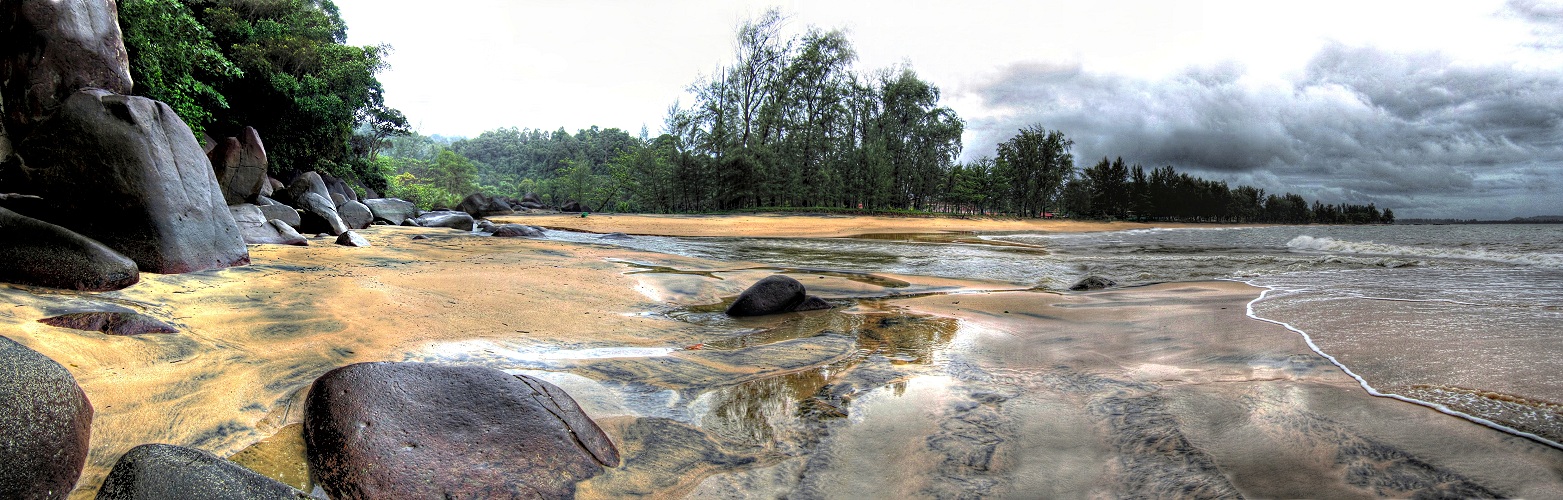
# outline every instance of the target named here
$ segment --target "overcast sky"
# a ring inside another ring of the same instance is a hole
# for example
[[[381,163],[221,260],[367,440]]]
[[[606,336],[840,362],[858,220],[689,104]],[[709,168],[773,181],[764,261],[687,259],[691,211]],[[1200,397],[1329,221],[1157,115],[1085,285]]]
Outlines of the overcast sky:
[[[967,122],[964,159],[993,154],[994,146],[1030,123],[1064,131],[1082,168],[1107,155],[1150,167],[1168,165],[1207,176],[1332,202],[1375,203],[1405,217],[1503,218],[1563,213],[1563,5],[1530,0],[1429,2],[1347,1],[1270,2],[1236,1],[768,1],[614,1],[448,0],[435,4],[402,0],[335,0],[349,27],[350,44],[391,44],[390,68],[381,74],[388,105],[402,110],[420,133],[471,136],[501,126],[578,130],[592,125],[658,133],[668,108],[690,83],[731,59],[735,26],[772,5],[783,9],[793,33],[811,26],[846,29],[858,53],[857,70],[866,71],[906,63],[943,90],[943,101]]]

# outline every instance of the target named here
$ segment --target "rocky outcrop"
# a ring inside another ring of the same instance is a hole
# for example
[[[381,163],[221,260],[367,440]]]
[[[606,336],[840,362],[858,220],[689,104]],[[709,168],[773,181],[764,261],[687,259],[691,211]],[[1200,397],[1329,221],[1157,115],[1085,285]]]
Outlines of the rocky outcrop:
[[[475,218],[480,218],[495,215],[506,215],[514,213],[509,205],[499,198],[487,196],[481,193],[472,193],[463,199],[457,206],[457,210],[468,213]]]
[[[504,224],[495,227],[491,234],[496,237],[541,237],[545,234],[539,227],[517,224]]]
[[[367,247],[371,246],[370,242],[364,237],[353,231],[346,231],[339,236],[336,241],[336,244],[344,246],[355,247]]]
[[[85,394],[68,371],[57,362],[6,337],[0,337],[0,498],[65,498],[75,485],[87,457],[93,409]]]
[[[370,210],[375,220],[384,221],[392,225],[401,225],[404,220],[417,217],[419,213],[418,207],[410,202],[395,198],[375,198],[362,201]]]
[[[9,0],[0,4],[0,83],[0,93],[3,97],[5,127],[14,139],[29,135],[33,127],[50,116],[80,89],[94,88],[127,95],[132,89],[127,53],[122,42],[115,2],[103,0],[62,2],[55,0]]]
[[[297,205],[301,212],[301,231],[309,233],[327,233],[333,235],[340,235],[349,229],[328,199],[313,191],[305,191],[300,198]]]
[[[405,363],[360,363],[332,370],[315,381],[306,399],[304,434],[310,470],[332,498],[571,498],[576,482],[599,474],[604,466],[618,466],[620,457],[612,442],[562,389],[541,380],[482,367]]]
[[[804,302],[806,295],[804,286],[794,278],[781,275],[773,275],[760,280],[741,293],[726,311],[727,315],[737,317],[767,315],[793,311],[795,307]]]
[[[526,192],[521,201],[523,203],[531,203],[535,204],[539,206],[543,206],[543,203],[538,194],[534,192]]]
[[[308,245],[307,240],[300,235],[284,222],[280,224],[272,224],[262,207],[250,204],[231,205],[229,209],[246,243],[251,244]],[[293,213],[296,218],[297,213],[290,209],[286,211]]]
[[[1068,288],[1072,291],[1085,291],[1109,288],[1118,285],[1114,280],[1104,277],[1092,275],[1084,277]]]
[[[359,199],[357,193],[347,182],[328,173],[319,174],[323,184],[329,194],[333,194],[341,196],[343,201],[351,200],[355,201]]]
[[[434,211],[425,213],[412,220],[420,227],[443,227],[468,231],[475,230],[475,221],[468,213],[456,211]]]
[[[171,274],[248,264],[249,258],[243,239],[224,201],[207,158],[189,129],[166,104],[144,98],[118,95],[99,90],[83,90],[70,96],[55,116],[39,124],[17,147],[27,164],[23,168],[29,184],[51,209],[44,219],[94,239],[134,260],[142,271]]]
[[[102,483],[96,498],[100,500],[155,500],[183,498],[187,499],[238,500],[257,499],[302,500],[311,498],[305,493],[205,451],[166,444],[144,444],[133,448],[121,456]]]
[[[135,284],[139,279],[139,272],[134,261],[98,242],[58,226],[20,215],[0,207],[0,241],[6,242],[0,245],[0,281],[20,284],[88,291],[116,290]]]
[[[255,202],[258,196],[272,194],[267,175],[267,156],[262,142],[257,131],[251,127],[244,127],[239,136],[218,140],[215,146],[207,155],[211,163],[220,188],[227,204],[232,205]]]
[[[40,319],[39,322],[47,325],[86,331],[94,331],[110,335],[137,335],[155,333],[175,333],[179,331],[174,327],[154,318],[130,311],[95,311],[72,313]]]
[[[369,227],[372,223],[374,219],[372,212],[367,206],[357,201],[351,200],[345,200],[336,207],[337,212],[348,229],[363,229]]]

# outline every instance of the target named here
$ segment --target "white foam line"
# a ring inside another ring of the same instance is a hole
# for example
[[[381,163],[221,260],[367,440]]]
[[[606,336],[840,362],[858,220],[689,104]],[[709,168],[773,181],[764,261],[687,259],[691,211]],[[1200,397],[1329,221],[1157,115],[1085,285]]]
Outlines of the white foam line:
[[[1264,299],[1274,288],[1245,281],[1241,282],[1264,289],[1258,297],[1249,302],[1246,307],[1247,316],[1256,320],[1279,325],[1300,335],[1314,352],[1328,360],[1349,376],[1355,379],[1365,391],[1374,396],[1393,399],[1430,408],[1445,414],[1461,418],[1509,434],[1529,439],[1559,449],[1563,449],[1563,444],[1532,433],[1522,431],[1479,417],[1454,410],[1442,404],[1410,398],[1396,394],[1381,392],[1373,387],[1362,377],[1358,375],[1336,358],[1324,352],[1314,341],[1309,334],[1285,322],[1261,317],[1254,312],[1254,304]]]

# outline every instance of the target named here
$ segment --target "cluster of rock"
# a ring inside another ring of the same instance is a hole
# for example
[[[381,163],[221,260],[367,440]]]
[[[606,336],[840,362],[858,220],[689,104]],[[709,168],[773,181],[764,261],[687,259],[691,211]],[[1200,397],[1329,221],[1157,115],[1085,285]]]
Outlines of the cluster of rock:
[[[807,294],[804,285],[795,279],[784,275],[773,275],[762,279],[742,292],[725,311],[727,315],[737,317],[757,316],[783,313],[830,309],[834,307],[827,301],[817,296]]]
[[[511,197],[489,196],[478,193],[465,197],[456,209],[468,213],[476,217],[484,217],[492,215],[507,215],[518,212],[536,210],[550,210],[548,206],[543,203],[537,194],[528,192],[519,200]],[[580,203],[575,201],[569,201],[557,208],[562,212],[581,212],[590,210]]]

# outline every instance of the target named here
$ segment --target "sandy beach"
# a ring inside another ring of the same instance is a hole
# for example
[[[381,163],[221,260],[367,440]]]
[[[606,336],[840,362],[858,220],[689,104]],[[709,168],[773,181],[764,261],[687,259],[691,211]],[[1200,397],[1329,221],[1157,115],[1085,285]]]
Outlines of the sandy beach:
[[[251,246],[251,266],[181,275],[144,275],[141,283],[119,292],[85,294],[0,286],[0,331],[68,367],[96,408],[88,465],[72,498],[91,498],[117,456],[137,444],[161,442],[209,450],[308,491],[298,433],[303,394],[314,377],[343,364],[380,360],[475,364],[536,376],[564,387],[619,445],[625,463],[579,485],[579,498],[659,497],[1036,497],[1145,496],[1370,498],[1388,496],[1563,497],[1563,451],[1411,404],[1371,396],[1286,328],[1248,318],[1244,308],[1261,290],[1240,283],[1199,281],[1063,295],[992,282],[881,274],[789,272],[838,309],[742,319],[727,318],[720,307],[748,285],[777,271],[758,263],[696,259],[599,245],[481,236],[453,230],[377,226],[363,232],[374,246],[348,249],[316,237],[309,247]],[[967,231],[1094,231],[1150,227],[1142,224],[980,219],[776,216],[654,216],[501,216],[498,220],[603,233],[776,237]],[[36,320],[71,311],[128,308],[173,324],[180,333],[117,337],[44,325]]]

